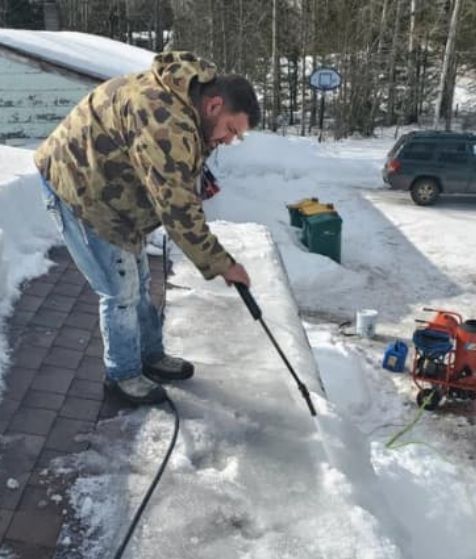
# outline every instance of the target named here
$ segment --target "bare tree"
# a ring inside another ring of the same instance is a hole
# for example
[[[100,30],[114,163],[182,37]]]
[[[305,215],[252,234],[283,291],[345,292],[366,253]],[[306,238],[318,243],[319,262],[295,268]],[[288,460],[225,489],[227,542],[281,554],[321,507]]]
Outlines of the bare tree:
[[[312,69],[314,70],[317,66],[318,37],[319,37],[318,33],[317,16],[318,0],[312,0],[311,15],[311,41],[312,63]],[[311,97],[311,103],[309,125],[309,133],[316,126],[317,120],[317,92],[315,88],[312,88]]]
[[[279,105],[280,73],[280,65],[278,47],[278,0],[272,0],[272,58],[273,80],[272,106],[271,129],[275,132],[277,129],[278,123]]]
[[[308,85],[306,79],[306,67],[307,45],[307,38],[308,4],[307,0],[301,0],[301,74],[301,136],[305,136],[306,130],[306,94],[308,90]]]
[[[408,123],[418,122],[418,109],[417,102],[418,92],[417,53],[418,48],[417,41],[416,26],[417,0],[410,0],[410,20],[408,40],[408,54],[407,77],[407,84],[406,121]]]
[[[395,123],[395,102],[396,80],[396,67],[399,45],[399,38],[401,18],[402,6],[403,0],[396,0],[393,36],[391,49],[389,54],[388,71],[388,89],[387,112],[387,124],[390,125]]]
[[[160,52],[164,49],[163,36],[164,27],[163,22],[163,15],[161,9],[161,0],[154,0],[154,48],[155,52]]]
[[[451,114],[452,106],[448,101],[453,98],[454,84],[454,77],[456,74],[456,69],[455,52],[455,44],[459,21],[463,0],[454,0],[453,8],[443,61],[441,75],[437,100],[435,108],[434,123],[434,128],[438,129],[442,113],[442,108],[446,96],[446,129],[450,129],[451,123]]]
[[[337,94],[327,96],[326,118],[333,122],[335,133],[340,137],[356,132],[370,136],[378,123],[393,124],[402,116],[405,122],[416,122],[422,113],[433,114],[433,103],[438,92],[438,119],[446,117],[446,127],[450,125],[452,98],[458,67],[476,68],[476,55],[474,29],[476,25],[476,2],[459,0],[263,0],[106,0],[56,0],[61,9],[62,28],[105,35],[158,51],[168,47],[180,50],[191,50],[214,61],[221,72],[237,72],[250,78],[256,86],[263,109],[263,123],[276,132],[280,115],[289,114],[288,124],[295,124],[295,116],[300,114],[300,132],[304,135],[306,122],[310,131],[316,123],[317,95],[307,85],[308,64],[336,66],[344,79]],[[30,0],[0,0],[0,19],[9,26],[9,18],[15,16],[14,26],[24,25],[24,14],[17,8]],[[164,30],[171,31],[172,43],[163,45]]]

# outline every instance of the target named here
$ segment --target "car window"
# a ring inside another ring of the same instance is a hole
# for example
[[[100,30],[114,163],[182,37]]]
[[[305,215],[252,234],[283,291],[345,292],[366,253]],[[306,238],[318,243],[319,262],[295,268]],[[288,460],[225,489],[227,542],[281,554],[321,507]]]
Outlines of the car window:
[[[433,153],[435,149],[435,142],[413,141],[404,146],[402,150],[400,155],[401,159],[408,160],[431,160],[433,157]]]
[[[438,161],[452,164],[461,165],[467,164],[469,160],[469,155],[467,143],[463,141],[458,142],[454,141],[452,142],[444,142],[439,146]]]
[[[408,134],[404,134],[396,142],[388,153],[388,157],[393,157],[397,152],[402,145],[407,139],[408,138]]]

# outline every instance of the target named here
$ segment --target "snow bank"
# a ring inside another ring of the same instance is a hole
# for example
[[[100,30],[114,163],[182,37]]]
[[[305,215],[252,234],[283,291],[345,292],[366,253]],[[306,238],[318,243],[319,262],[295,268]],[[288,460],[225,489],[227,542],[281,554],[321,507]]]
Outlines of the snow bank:
[[[442,204],[423,210],[412,203],[407,192],[389,192],[383,185],[381,171],[385,156],[395,140],[388,130],[383,138],[351,140],[318,144],[314,138],[291,138],[257,132],[250,133],[242,143],[220,150],[210,161],[222,187],[220,194],[204,204],[209,220],[222,219],[237,223],[257,222],[267,226],[281,253],[299,309],[331,318],[336,321],[351,320],[359,308],[376,308],[379,312],[379,322],[390,328],[425,304],[434,305],[434,301],[462,294],[461,281],[468,285],[474,277],[458,273],[458,282],[452,277],[455,270],[467,264],[467,248],[461,237],[469,237],[475,221],[469,219],[472,209],[469,203],[453,212]],[[290,226],[286,205],[306,197],[318,197],[321,202],[333,203],[342,219],[342,260],[340,266],[323,255],[310,253],[300,240],[301,230]],[[450,227],[451,235],[436,235],[434,225],[441,219]],[[455,226],[463,218],[465,227]]]
[[[0,228],[3,232],[3,257],[0,269],[4,282],[0,289],[2,296],[0,300],[0,382],[8,361],[8,349],[3,331],[5,318],[10,314],[15,301],[20,295],[20,286],[23,281],[34,278],[46,272],[52,263],[44,257],[50,246],[58,242],[59,238],[52,222],[46,213],[42,203],[38,176],[35,172],[31,151],[7,147],[0,149]]]
[[[370,447],[372,465],[378,480],[378,488],[394,514],[400,519],[407,533],[407,548],[405,558],[421,558],[444,559],[451,556],[460,559],[473,559],[476,546],[476,535],[473,528],[476,520],[476,475],[473,462],[464,456],[474,454],[474,427],[464,425],[465,418],[448,414],[425,414],[411,432],[397,442],[399,447],[389,449],[384,445],[397,433],[414,419],[418,411],[403,397],[395,396],[394,381],[408,382],[406,375],[392,374],[380,367],[382,357],[381,344],[369,340],[343,339],[335,334],[335,326],[304,324],[319,367],[329,400],[333,402],[338,416],[349,418],[344,432],[330,440],[341,443],[338,452],[347,451],[350,457],[341,464],[353,470],[354,466],[364,462],[358,458],[364,448]],[[352,472],[348,475],[354,482],[354,491],[358,491],[359,484]],[[340,420],[331,422],[328,427],[333,431],[339,426]],[[447,431],[447,438],[434,435],[439,431]],[[367,491],[376,486],[375,482],[364,485]],[[458,440],[460,447],[457,451],[454,442]]]
[[[356,149],[350,148],[351,142],[340,142],[318,143],[317,138],[285,137],[270,133],[254,132],[247,134],[245,141],[236,143],[232,149],[223,149],[211,160],[223,176],[231,175],[242,180],[252,176],[254,184],[266,176],[267,181],[275,179],[287,182],[303,178],[311,179],[314,185],[325,184],[330,178],[334,185],[336,181],[347,186],[363,186],[377,189],[382,183],[380,176],[382,154],[380,149],[375,151],[375,145],[369,141],[367,150],[364,142]],[[359,159],[367,159],[369,164],[364,167]]]

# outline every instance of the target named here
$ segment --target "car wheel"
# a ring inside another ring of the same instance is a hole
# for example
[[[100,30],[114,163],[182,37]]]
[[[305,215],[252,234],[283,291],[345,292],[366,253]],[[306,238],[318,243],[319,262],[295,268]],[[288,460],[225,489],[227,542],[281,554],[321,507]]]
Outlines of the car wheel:
[[[440,189],[438,184],[435,180],[427,178],[429,179],[419,179],[412,185],[411,190],[411,196],[413,201],[418,205],[424,206],[428,206],[434,204],[439,197],[440,193]]]

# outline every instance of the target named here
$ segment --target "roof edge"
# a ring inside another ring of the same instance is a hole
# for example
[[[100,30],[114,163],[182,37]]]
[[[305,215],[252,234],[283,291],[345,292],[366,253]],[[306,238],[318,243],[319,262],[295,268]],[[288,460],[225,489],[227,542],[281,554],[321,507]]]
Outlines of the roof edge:
[[[32,64],[40,68],[45,71],[54,71],[57,73],[65,74],[79,79],[87,79],[94,84],[107,80],[110,76],[106,76],[93,72],[89,73],[79,69],[63,64],[59,62],[42,57],[38,55],[32,54],[26,50],[16,47],[8,46],[0,41],[0,54],[3,50],[11,58],[16,59],[22,62]]]

